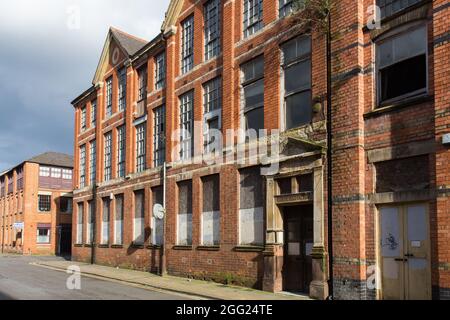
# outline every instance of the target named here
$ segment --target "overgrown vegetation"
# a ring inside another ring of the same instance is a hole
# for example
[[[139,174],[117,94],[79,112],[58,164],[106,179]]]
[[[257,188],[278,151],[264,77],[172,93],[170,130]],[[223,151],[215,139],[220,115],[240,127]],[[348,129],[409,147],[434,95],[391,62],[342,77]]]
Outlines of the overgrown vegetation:
[[[293,5],[294,11],[302,11],[302,14],[298,16],[299,23],[308,24],[313,29],[319,32],[324,34],[328,33],[328,20],[332,11],[336,4],[336,0],[294,0]]]

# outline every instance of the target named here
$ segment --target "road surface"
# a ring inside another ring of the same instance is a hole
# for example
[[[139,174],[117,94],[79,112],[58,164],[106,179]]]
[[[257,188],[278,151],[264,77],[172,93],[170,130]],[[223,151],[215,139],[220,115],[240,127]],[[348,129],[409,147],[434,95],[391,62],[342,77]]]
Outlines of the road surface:
[[[174,300],[187,299],[184,296],[144,289],[128,285],[86,277],[81,277],[81,290],[69,290],[66,285],[69,274],[62,272],[30,265],[30,263],[38,260],[47,259],[55,260],[55,257],[40,257],[4,256],[0,255],[0,300]]]

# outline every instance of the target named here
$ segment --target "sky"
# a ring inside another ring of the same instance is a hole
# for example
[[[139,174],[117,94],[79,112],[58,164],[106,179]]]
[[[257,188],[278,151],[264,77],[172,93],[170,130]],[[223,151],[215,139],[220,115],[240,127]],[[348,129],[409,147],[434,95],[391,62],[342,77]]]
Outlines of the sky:
[[[49,151],[73,154],[73,136],[74,110],[70,103],[76,97],[91,86],[92,81],[110,25],[144,39],[150,40],[158,34],[170,0],[13,0],[15,1],[0,1],[0,173],[36,155]]]

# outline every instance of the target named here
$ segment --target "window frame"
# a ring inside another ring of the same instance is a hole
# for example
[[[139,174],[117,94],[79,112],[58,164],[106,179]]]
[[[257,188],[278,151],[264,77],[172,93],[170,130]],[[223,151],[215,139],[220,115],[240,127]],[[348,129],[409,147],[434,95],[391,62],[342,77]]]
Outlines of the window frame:
[[[188,160],[192,158],[194,154],[194,113],[194,90],[191,90],[179,96],[179,116],[180,138],[180,146],[179,159],[183,161],[184,160]]]
[[[77,215],[76,220],[77,218],[76,229],[76,244],[83,244],[84,226],[84,202],[79,202],[77,205]]]
[[[159,90],[164,88],[165,87],[166,79],[166,51],[164,51],[155,56],[155,90]]]
[[[147,64],[143,64],[145,65],[140,66],[137,71],[138,77],[138,84],[137,88],[138,90],[137,101],[139,102],[144,101],[147,97],[147,89],[148,81],[147,83],[148,73],[148,68]]]
[[[80,127],[80,131],[83,132],[87,129],[87,118],[86,120],[87,114],[87,108],[85,104],[81,109],[81,114]]]
[[[51,228],[45,227],[37,227],[36,229],[37,233],[36,236],[37,236],[36,240],[36,244],[41,245],[46,245],[51,244]],[[40,234],[40,230],[47,230],[47,233],[48,241],[44,242],[39,241]]]
[[[312,87],[313,89],[312,80],[312,73],[313,69],[312,62],[312,37],[304,35],[301,35],[296,37],[292,38],[280,45],[281,56],[282,60],[281,66],[282,82],[281,84],[283,89],[282,100],[283,98],[283,122],[284,130],[289,130],[301,127],[308,125],[312,122],[313,118],[312,109],[311,112],[311,120],[307,123],[303,124],[290,128],[287,127],[287,99],[294,96],[309,92],[310,109],[312,106],[312,102],[313,96]],[[309,60],[309,70],[310,82],[309,86],[305,86],[296,89],[289,92],[286,89],[286,71],[288,69],[302,64],[308,62]],[[309,52],[298,56],[294,59],[288,62],[285,62],[285,57],[284,48],[289,42],[294,41],[302,41],[306,38],[309,42]]]
[[[127,87],[127,69],[128,68],[124,67],[119,70],[117,75],[118,77],[118,111],[121,112],[126,110],[127,101],[126,97]]]
[[[263,119],[263,123],[265,123],[265,116],[264,112],[265,104],[265,99],[264,95],[265,87],[265,59],[264,55],[260,55],[245,62],[240,65],[240,72],[241,78],[240,82],[241,94],[241,106],[240,110],[241,114],[241,127],[245,133],[248,130],[247,125],[247,114],[258,109],[262,109],[264,118]],[[263,98],[261,106],[260,104],[249,107],[246,106],[246,89],[250,86],[255,84],[262,80],[263,92]],[[254,74],[252,78],[246,80],[245,72],[244,68],[251,63],[256,64],[257,59],[261,59],[263,63],[263,70],[261,74],[257,75],[254,73],[255,69],[255,65],[253,65],[253,72]],[[264,124],[262,129],[266,129]],[[258,138],[259,136],[259,132],[257,132]]]
[[[390,104],[417,97],[426,96],[429,94],[430,87],[429,74],[429,50],[428,23],[425,21],[418,21],[401,26],[385,34],[375,41],[375,68],[376,72],[374,73],[375,79],[375,88],[376,102],[375,109],[378,109]],[[381,74],[381,70],[387,68],[391,67],[399,63],[421,55],[410,56],[384,67],[380,69],[379,46],[386,42],[391,41],[408,33],[416,31],[421,28],[425,28],[426,39],[425,42],[425,54],[426,74],[426,78],[425,80],[426,84],[425,88],[419,89],[415,91],[404,94],[400,96],[384,100],[381,100],[381,83],[382,79]]]
[[[209,0],[203,4],[204,33],[204,58],[206,62],[220,55],[222,48],[221,42],[222,22],[222,15],[221,0]],[[214,10],[216,20],[212,20],[211,13]],[[211,37],[211,34],[215,34],[215,37]]]
[[[110,181],[112,178],[112,133],[111,131],[104,134],[104,170],[103,177],[105,182]]]
[[[80,169],[79,176],[79,187],[82,188],[86,187],[86,144],[84,144],[80,147],[79,151],[80,153],[79,158],[80,156],[80,160],[79,171]]]
[[[153,167],[156,168],[164,164],[165,160],[166,145],[165,141],[166,123],[166,117],[165,106],[164,104],[160,106],[153,109]]]
[[[147,169],[146,160],[146,152],[147,154],[146,145],[146,135],[147,127],[146,129],[147,124],[146,121],[135,126],[136,150],[136,172],[139,173],[144,171]]]
[[[203,93],[203,130],[204,150],[206,153],[210,153],[211,137],[209,133],[210,128],[209,125],[211,121],[217,119],[218,123],[218,130],[222,130],[222,111],[223,107],[222,90],[222,78],[223,77],[219,76],[206,82],[202,85]],[[211,93],[217,90],[217,99],[211,99]],[[213,108],[207,107],[211,105],[218,105],[218,108]],[[212,89],[209,91],[209,85],[212,85]]]
[[[264,28],[264,21],[263,0],[244,0],[243,3],[242,13],[243,23],[243,39],[247,38],[255,34]],[[250,2],[254,2],[253,1],[258,2],[258,6],[259,12],[258,11],[259,20],[253,21],[250,17],[251,8],[255,7],[253,6],[250,7]]]
[[[94,139],[89,142],[89,170],[90,184],[93,185],[95,184],[97,180],[96,176],[97,172],[97,153],[96,146],[97,148],[96,139]]]
[[[181,30],[182,28],[181,37],[181,74],[185,74],[192,70],[194,66],[194,27],[195,29],[194,13],[189,16],[181,22]]]
[[[52,208],[52,195],[46,194],[38,194],[38,212],[43,213],[50,213]],[[45,204],[47,206],[48,204],[48,207],[45,207],[44,209],[43,204],[44,206],[43,201],[45,201],[40,199],[44,197],[45,197],[49,200],[47,201],[46,199]],[[47,209],[48,208],[48,211]]]
[[[97,116],[97,99],[93,99],[91,102],[90,115],[90,119],[91,127],[95,127],[96,126]]]
[[[122,126],[117,127],[116,132],[117,130],[117,177],[121,178],[125,177],[126,171],[126,126],[124,125],[120,125]]]
[[[113,100],[113,76],[110,76],[106,81],[106,88],[105,107],[105,117],[108,118],[112,116],[113,114],[112,108]]]
[[[279,18],[283,18],[287,17],[293,13],[294,11],[294,1],[292,0],[278,0],[278,14]],[[283,2],[283,4],[280,3]]]

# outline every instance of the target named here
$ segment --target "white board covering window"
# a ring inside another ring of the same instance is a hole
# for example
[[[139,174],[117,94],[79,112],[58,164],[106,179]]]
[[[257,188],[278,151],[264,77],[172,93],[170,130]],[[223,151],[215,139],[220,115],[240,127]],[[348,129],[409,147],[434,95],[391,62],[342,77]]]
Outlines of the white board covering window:
[[[145,221],[144,223],[145,215],[145,211],[144,204],[145,195],[144,190],[140,190],[135,192],[135,208],[134,227],[133,242],[140,245],[144,244],[145,238]]]
[[[101,243],[104,244],[108,244],[109,242],[109,232],[110,212],[110,199],[108,198],[103,198],[102,222],[102,232]]]
[[[79,203],[78,205],[77,220],[77,226],[76,243],[78,244],[82,244],[83,242],[83,231],[84,205],[83,203]]]
[[[123,212],[124,206],[124,200],[123,195],[117,195],[115,198],[115,212],[114,233],[114,244],[118,245],[122,245],[123,243],[123,224],[124,214],[123,216],[124,210]]]
[[[155,245],[161,245],[163,244],[164,234],[164,220],[162,219],[158,219],[152,215],[152,224],[151,228],[152,240],[152,244]],[[156,187],[152,189],[152,209],[156,203],[157,204],[163,205],[163,188],[161,187]]]
[[[186,181],[178,183],[178,189],[179,195],[178,199],[179,207],[178,216],[177,241],[178,245],[192,245],[192,181]]]
[[[239,223],[239,237],[241,245],[264,245],[264,209],[263,184],[259,166],[247,169],[241,170],[240,175],[240,200]]]
[[[202,225],[202,245],[209,246],[215,246],[220,244],[220,179],[219,175],[214,175],[206,177],[202,178],[203,188],[203,202]]]

